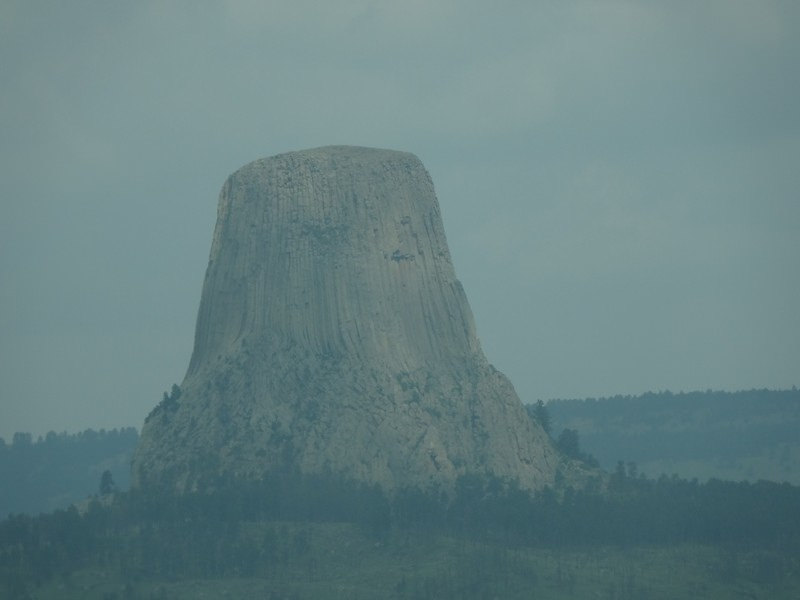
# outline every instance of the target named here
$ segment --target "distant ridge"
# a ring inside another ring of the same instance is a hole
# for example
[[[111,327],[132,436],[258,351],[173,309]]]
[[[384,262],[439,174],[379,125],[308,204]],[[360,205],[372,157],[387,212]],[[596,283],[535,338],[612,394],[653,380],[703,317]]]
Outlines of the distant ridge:
[[[711,478],[756,481],[761,479],[800,484],[800,391],[794,388],[790,390],[756,389],[736,392],[704,391],[681,393],[661,392],[630,396],[549,401],[547,405],[556,431],[566,428],[578,431],[582,447],[596,457],[604,468],[613,469],[618,461],[636,463],[639,471],[653,477],[664,474],[703,480]]]

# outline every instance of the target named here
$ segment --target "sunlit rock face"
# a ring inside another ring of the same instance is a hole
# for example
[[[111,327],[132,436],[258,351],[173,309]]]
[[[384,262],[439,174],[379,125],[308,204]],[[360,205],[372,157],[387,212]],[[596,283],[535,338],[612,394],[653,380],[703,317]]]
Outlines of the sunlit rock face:
[[[221,473],[251,480],[275,469],[334,474],[378,484],[389,492],[405,486],[450,488],[460,474],[477,473],[515,479],[526,489],[552,484],[561,461],[544,432],[529,419],[509,380],[488,363],[480,347],[465,292],[455,276],[431,179],[420,161],[413,154],[367,148],[335,146],[288,153],[252,162],[230,176],[221,190],[216,225],[201,300],[192,359],[177,402],[164,402],[148,416],[134,460],[134,485],[163,484],[182,490],[201,489]]]

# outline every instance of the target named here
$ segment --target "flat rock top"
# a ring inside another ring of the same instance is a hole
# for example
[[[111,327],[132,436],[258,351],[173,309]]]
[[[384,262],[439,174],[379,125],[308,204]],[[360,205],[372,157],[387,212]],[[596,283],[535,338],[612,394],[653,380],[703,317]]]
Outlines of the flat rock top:
[[[396,157],[410,157],[417,158],[412,154],[407,152],[390,149],[386,149],[370,147],[345,145],[331,145],[314,148],[288,152],[275,155],[273,158],[289,156],[327,157],[334,156],[358,158],[362,159]]]
[[[242,172],[261,168],[265,163],[274,162],[290,163],[295,162],[309,162],[327,163],[352,162],[360,165],[377,164],[389,162],[409,162],[418,164],[422,166],[418,158],[412,153],[394,150],[369,147],[341,145],[326,146],[283,153],[256,160],[240,168],[234,175]]]

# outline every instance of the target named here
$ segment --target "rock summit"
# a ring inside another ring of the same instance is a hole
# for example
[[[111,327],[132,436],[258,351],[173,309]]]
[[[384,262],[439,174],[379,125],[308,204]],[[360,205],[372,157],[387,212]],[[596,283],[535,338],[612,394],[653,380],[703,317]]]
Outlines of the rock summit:
[[[468,301],[454,271],[431,178],[419,160],[410,153],[359,147],[332,146],[282,154],[250,163],[232,174],[223,185],[198,316],[193,354],[179,396],[168,397],[152,411],[143,428],[133,464],[134,485],[161,484],[183,491],[201,489],[220,474],[252,480],[274,470],[332,474],[376,484],[391,492],[403,487],[451,487],[460,475],[474,473],[516,480],[529,491],[553,484],[556,471],[563,461],[545,433],[530,419],[508,379],[489,364],[480,347]]]

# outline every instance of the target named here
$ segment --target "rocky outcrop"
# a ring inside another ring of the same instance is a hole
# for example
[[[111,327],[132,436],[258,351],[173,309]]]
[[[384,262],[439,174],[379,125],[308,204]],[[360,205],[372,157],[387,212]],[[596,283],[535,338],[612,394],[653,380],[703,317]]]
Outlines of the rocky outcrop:
[[[470,308],[454,272],[431,179],[415,155],[394,151],[338,146],[288,153],[252,162],[229,177],[221,190],[216,227],[199,310],[193,355],[178,398],[163,401],[147,418],[133,463],[134,486],[155,482],[186,490],[202,487],[219,473],[254,479],[273,469],[336,474],[378,484],[390,491],[402,486],[451,486],[461,473],[488,473],[517,480],[529,490],[552,484],[561,460],[544,432],[529,419],[509,380],[488,363],[479,345]]]

